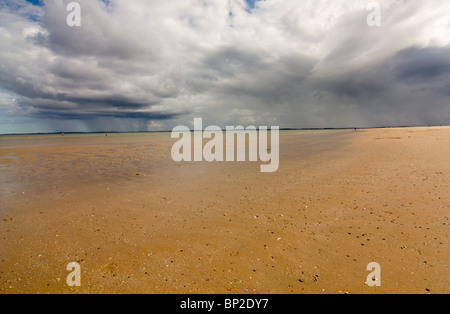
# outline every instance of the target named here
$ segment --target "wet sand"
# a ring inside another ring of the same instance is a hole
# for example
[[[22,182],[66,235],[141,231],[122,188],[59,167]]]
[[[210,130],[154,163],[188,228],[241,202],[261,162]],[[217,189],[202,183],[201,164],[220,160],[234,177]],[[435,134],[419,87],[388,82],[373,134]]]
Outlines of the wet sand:
[[[170,139],[170,133],[150,134],[130,134],[0,137],[0,293],[333,293],[449,293],[450,276],[447,265],[450,260],[449,242],[450,190],[450,127],[432,127],[339,131],[281,131],[280,136],[280,167],[277,173],[260,173],[260,163],[176,163],[171,160],[170,149],[175,140]],[[370,287],[365,284],[368,273],[366,265],[375,261],[381,265],[381,287]],[[68,287],[66,264],[77,261],[81,267],[81,287]]]

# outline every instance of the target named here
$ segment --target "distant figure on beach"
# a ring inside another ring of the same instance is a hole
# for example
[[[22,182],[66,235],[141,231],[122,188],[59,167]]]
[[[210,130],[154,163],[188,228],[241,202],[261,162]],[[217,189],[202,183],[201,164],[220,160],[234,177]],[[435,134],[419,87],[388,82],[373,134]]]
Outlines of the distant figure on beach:
[[[62,132],[61,135],[64,136],[64,132]]]

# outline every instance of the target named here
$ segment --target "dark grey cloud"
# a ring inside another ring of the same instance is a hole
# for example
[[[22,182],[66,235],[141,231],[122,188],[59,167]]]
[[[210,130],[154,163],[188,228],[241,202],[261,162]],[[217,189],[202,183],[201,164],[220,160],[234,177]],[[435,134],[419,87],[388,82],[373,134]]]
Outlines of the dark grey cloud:
[[[450,68],[450,47],[443,47],[417,48],[413,47],[400,51],[390,61],[395,72],[396,77],[400,80],[413,84],[442,80],[449,84]]]

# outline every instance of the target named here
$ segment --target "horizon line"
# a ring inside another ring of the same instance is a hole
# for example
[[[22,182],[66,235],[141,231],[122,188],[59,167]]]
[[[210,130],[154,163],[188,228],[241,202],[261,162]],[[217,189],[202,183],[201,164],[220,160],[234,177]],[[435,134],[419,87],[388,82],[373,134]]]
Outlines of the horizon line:
[[[168,133],[173,131],[171,130],[158,130],[150,131],[145,131],[65,131],[43,132],[14,133],[0,133],[0,136],[17,135],[42,135],[79,134],[124,134],[147,133]],[[362,130],[374,129],[393,128],[403,128],[426,127],[435,127],[450,126],[450,125],[441,125],[414,125],[406,126],[408,125],[389,126],[367,127],[325,127],[295,128],[279,128],[280,131],[286,131],[325,130],[349,130],[353,129]],[[221,128],[222,131],[226,131],[227,129]],[[190,132],[197,132],[194,130],[190,130]],[[255,128],[259,131],[259,126]]]

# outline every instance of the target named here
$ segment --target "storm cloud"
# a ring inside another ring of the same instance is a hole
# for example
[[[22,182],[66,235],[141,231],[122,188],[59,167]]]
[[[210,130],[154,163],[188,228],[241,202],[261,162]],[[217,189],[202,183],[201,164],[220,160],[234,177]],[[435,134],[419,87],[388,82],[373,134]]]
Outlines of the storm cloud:
[[[441,0],[415,1],[384,0],[376,2],[381,5],[381,27],[369,27],[367,21],[369,1],[272,0],[260,1],[228,0],[182,0],[160,1],[134,0],[79,0],[81,8],[81,27],[71,27],[66,24],[68,0],[27,1],[23,0],[0,0],[0,133],[68,131],[120,131],[169,130],[180,124],[191,125],[194,117],[202,117],[208,125],[275,125],[288,128],[333,127],[374,127],[378,126],[450,124],[450,2]]]

